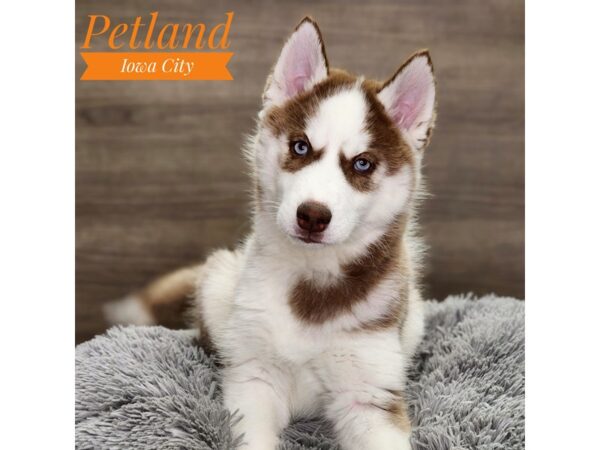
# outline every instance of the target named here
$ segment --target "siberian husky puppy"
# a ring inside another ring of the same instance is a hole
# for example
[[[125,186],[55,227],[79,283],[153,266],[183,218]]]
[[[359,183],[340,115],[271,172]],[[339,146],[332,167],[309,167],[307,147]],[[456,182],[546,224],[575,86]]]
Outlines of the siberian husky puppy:
[[[218,250],[198,267],[186,268],[161,278],[142,291],[106,308],[107,315],[113,322],[157,323],[156,309],[193,293],[193,309],[204,344],[213,348],[223,362],[223,391],[226,408],[243,416],[235,426],[249,450],[272,450],[277,446],[280,433],[294,416],[325,415],[333,424],[342,450],[409,450],[411,425],[403,395],[407,367],[423,333],[424,324],[418,279],[420,248],[413,231],[414,210],[419,195],[421,162],[435,119],[435,83],[428,51],[415,52],[384,84],[329,67],[321,34],[315,22],[308,17],[300,23],[286,43],[267,81],[256,132],[245,150],[254,181],[253,231],[242,246],[234,251]]]

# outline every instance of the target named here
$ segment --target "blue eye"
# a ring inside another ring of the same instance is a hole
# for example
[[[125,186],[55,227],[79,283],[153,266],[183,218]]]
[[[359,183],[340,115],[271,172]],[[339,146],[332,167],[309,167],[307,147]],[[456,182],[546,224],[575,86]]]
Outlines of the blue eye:
[[[365,173],[371,170],[372,166],[371,162],[364,158],[359,158],[354,161],[354,170],[360,173]]]
[[[306,141],[300,140],[295,140],[297,141],[293,141],[291,146],[294,153],[299,156],[305,156],[309,153],[310,149],[310,143],[309,145]]]

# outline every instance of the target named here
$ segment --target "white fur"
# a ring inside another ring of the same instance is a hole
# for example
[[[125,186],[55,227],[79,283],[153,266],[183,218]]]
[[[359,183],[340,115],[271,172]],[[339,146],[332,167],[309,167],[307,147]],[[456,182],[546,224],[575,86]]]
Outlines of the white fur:
[[[232,302],[244,259],[242,251],[235,252],[223,250],[214,251],[202,267],[197,280],[196,293],[197,302],[195,302],[196,316],[202,318],[202,324],[207,327],[210,334],[215,333],[211,325],[225,323],[231,314]]]
[[[155,325],[155,320],[143,303],[137,296],[129,296],[122,299],[106,303],[103,307],[104,316],[109,323],[114,324]]]

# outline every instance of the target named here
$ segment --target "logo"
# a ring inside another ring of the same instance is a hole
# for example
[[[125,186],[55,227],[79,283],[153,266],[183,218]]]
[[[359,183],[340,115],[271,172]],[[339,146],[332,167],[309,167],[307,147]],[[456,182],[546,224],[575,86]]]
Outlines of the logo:
[[[226,65],[234,54],[228,50],[230,46],[229,35],[234,13],[226,12],[224,21],[210,26],[204,23],[186,24],[169,23],[158,25],[159,12],[151,12],[147,18],[136,16],[132,23],[113,23],[107,15],[88,15],[89,21],[84,41],[81,47],[81,55],[87,66],[80,80],[232,80],[233,78]]]

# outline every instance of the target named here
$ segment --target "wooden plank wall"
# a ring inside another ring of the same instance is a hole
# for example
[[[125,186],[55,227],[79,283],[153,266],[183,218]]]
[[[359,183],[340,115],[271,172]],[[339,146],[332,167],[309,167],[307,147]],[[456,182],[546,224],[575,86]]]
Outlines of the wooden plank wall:
[[[240,151],[245,136],[252,131],[265,78],[286,36],[303,16],[310,13],[321,25],[331,64],[373,77],[387,78],[410,53],[425,46],[431,49],[438,83],[439,120],[424,165],[431,195],[422,206],[423,232],[430,246],[425,283],[429,297],[442,298],[449,294],[469,292],[524,296],[524,4],[523,0],[387,1],[332,1],[310,2],[252,1],[227,2],[190,0],[152,1],[78,0],[76,22],[77,79],[85,67],[78,53],[89,14],[106,14],[118,22],[159,10],[161,22],[217,21],[228,10],[235,11],[230,48],[236,53],[230,65],[234,82],[76,82],[76,305],[77,343],[106,328],[99,311],[103,301],[121,296],[165,271],[202,258],[213,248],[234,245],[248,229],[247,179]]]

